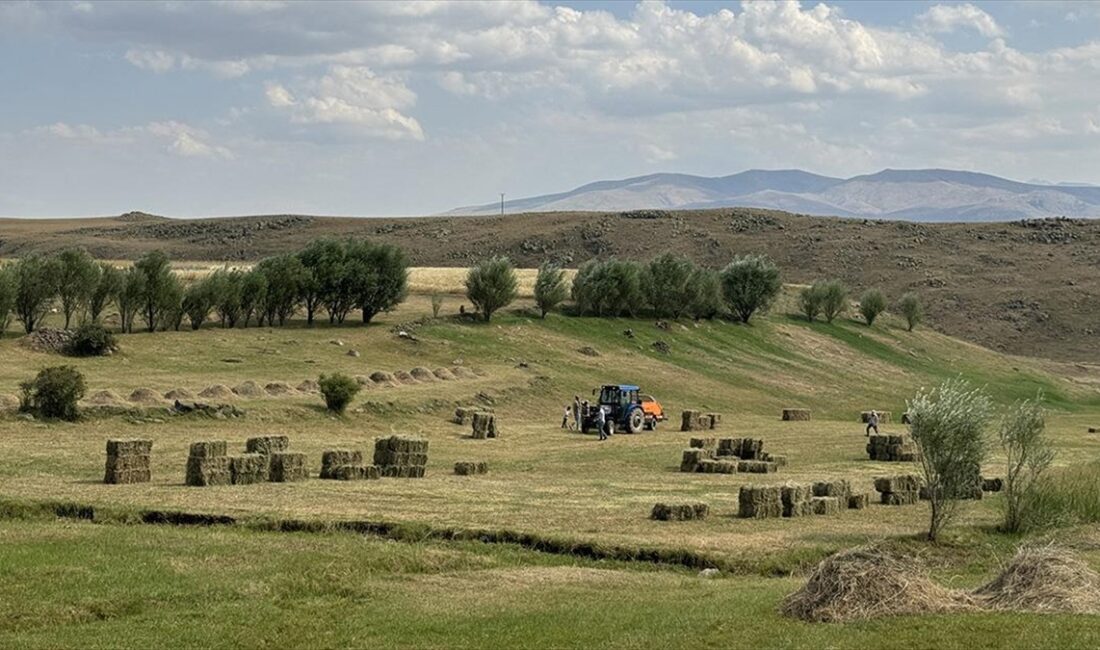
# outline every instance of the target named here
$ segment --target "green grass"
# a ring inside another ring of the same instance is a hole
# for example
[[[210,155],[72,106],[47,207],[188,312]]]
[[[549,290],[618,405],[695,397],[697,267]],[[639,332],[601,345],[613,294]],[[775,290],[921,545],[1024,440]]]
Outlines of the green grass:
[[[1023,518],[1025,529],[1042,530],[1062,526],[1082,524],[1094,524],[1100,521],[1100,460],[1088,463],[1053,469],[1041,478],[1023,507]]]
[[[801,583],[798,578],[700,578],[693,571],[656,569],[642,565],[583,561],[482,544],[392,543],[343,534],[264,533],[233,528],[185,529],[163,526],[116,526],[85,523],[5,522],[0,535],[0,646],[26,648],[151,646],[171,648],[344,647],[731,647],[790,648],[943,647],[1090,647],[1100,638],[1100,621],[1094,617],[984,614],[896,618],[848,625],[811,625],[783,619],[777,613],[778,602]]]

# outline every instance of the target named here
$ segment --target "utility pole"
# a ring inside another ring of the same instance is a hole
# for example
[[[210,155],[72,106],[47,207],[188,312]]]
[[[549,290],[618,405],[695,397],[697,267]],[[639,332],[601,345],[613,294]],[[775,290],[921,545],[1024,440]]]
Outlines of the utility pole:
[[[500,193],[501,201],[501,215],[503,216],[505,212],[505,193],[501,192],[503,193]]]

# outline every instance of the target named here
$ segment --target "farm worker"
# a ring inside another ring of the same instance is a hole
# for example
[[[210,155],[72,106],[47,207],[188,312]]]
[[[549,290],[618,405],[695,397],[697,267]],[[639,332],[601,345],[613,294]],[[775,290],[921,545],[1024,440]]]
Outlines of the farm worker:
[[[572,410],[569,405],[564,406],[563,420],[562,418],[561,428],[564,429],[568,428],[569,430],[573,429],[572,425],[569,420],[570,420]]]
[[[606,414],[602,407],[598,407],[596,415],[596,422],[599,433],[599,440],[603,441],[607,439],[607,427]]]
[[[574,429],[578,431],[581,429],[581,417],[582,413],[581,408],[581,403],[579,395],[575,395],[573,402],[573,411]]]
[[[876,435],[879,435],[879,430],[878,428],[879,416],[876,410],[872,410],[869,415],[866,428],[865,435],[869,436],[872,429],[873,429]]]

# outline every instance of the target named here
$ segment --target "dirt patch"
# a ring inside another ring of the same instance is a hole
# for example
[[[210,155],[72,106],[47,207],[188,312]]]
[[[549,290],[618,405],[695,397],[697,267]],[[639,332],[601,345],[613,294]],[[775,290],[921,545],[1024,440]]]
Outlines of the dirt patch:
[[[1007,567],[992,581],[973,593],[984,606],[994,609],[1048,613],[1100,614],[1100,575],[1068,550],[1053,546],[1022,548]]]
[[[890,616],[935,613],[975,609],[975,605],[966,594],[949,590],[933,582],[920,562],[912,558],[900,558],[873,547],[863,547],[840,552],[824,560],[815,568],[806,585],[786,598],[779,609],[786,616],[812,622],[844,622]]]
[[[235,393],[227,386],[223,384],[215,384],[205,388],[199,393],[199,397],[210,399],[229,399],[235,397]]]

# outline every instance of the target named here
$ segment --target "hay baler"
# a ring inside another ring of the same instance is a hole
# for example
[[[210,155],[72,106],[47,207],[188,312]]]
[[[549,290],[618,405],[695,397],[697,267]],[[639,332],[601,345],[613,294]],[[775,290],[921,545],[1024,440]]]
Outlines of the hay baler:
[[[635,385],[604,385],[599,390],[599,402],[589,405],[582,418],[582,431],[586,433],[597,428],[597,415],[599,408],[604,411],[608,420],[614,423],[616,431],[639,433],[644,430],[656,429],[657,423],[666,419],[662,407],[652,396],[640,394],[640,388]]]

